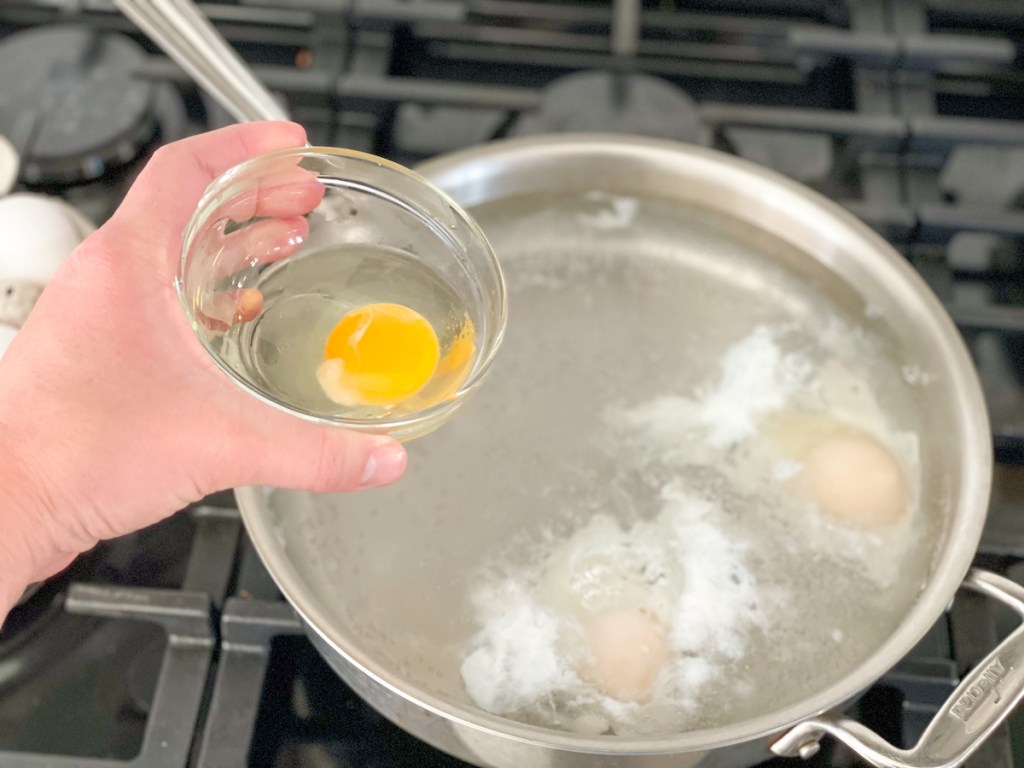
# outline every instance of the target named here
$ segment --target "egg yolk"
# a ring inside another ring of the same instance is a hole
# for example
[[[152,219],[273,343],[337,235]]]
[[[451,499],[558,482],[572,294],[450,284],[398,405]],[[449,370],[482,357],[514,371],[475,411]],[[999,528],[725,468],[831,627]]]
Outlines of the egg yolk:
[[[354,309],[343,317],[331,331],[324,346],[323,361],[316,372],[318,380],[326,395],[336,403],[348,406],[392,406],[417,393],[431,380],[439,364],[440,348],[435,331],[424,317],[407,306],[390,303],[375,303]]]
[[[475,346],[475,328],[471,320],[467,316],[461,329],[447,351],[441,358],[437,366],[435,377],[441,388],[430,396],[431,404],[451,399],[455,395],[466,379],[470,370]]]
[[[602,614],[587,622],[586,638],[593,662],[582,670],[583,678],[595,685],[603,694],[622,701],[643,702],[649,700],[656,680],[670,655],[664,629],[656,618],[640,610],[628,610]]]
[[[868,434],[835,435],[815,447],[807,457],[804,481],[822,511],[844,526],[859,529],[873,529],[892,525],[907,512],[908,496],[907,482],[899,465],[889,451],[878,441]]]
[[[862,530],[880,529],[895,524],[909,513],[909,491],[908,482],[900,463],[883,443],[867,432],[823,414],[802,412],[789,412],[766,424],[766,432],[773,438],[778,456],[798,462],[799,471],[786,482],[787,487],[800,499],[814,502],[821,512],[844,527]]]

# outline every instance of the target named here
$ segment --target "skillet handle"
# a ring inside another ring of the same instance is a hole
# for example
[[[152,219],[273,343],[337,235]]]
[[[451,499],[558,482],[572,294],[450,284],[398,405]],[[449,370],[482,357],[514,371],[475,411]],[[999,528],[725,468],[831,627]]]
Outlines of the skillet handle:
[[[1024,697],[1024,623],[987,656],[967,675],[935,716],[916,746],[908,750],[898,749],[861,724],[846,717],[826,716],[805,721],[791,729],[770,747],[779,756],[809,758],[818,751],[820,739],[827,734],[844,743],[869,764],[878,768],[953,768],[962,764],[1007,718]],[[1000,600],[1024,618],[1024,588],[1006,578],[984,570],[972,569],[964,580],[963,587]]]

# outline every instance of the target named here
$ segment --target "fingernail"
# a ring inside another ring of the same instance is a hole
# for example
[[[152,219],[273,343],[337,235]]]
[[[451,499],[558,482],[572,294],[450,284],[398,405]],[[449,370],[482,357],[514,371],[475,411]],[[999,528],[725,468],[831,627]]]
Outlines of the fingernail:
[[[387,485],[398,479],[405,470],[407,459],[405,450],[402,445],[388,438],[387,440],[374,447],[367,460],[360,481],[360,488],[375,487]]]

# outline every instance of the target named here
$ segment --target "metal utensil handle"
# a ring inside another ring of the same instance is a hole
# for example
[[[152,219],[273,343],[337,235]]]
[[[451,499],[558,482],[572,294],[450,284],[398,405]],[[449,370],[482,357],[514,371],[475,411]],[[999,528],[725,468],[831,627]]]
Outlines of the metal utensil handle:
[[[156,43],[238,121],[269,120],[288,120],[288,115],[266,87],[257,79],[248,66],[191,0],[115,0],[116,6]]]
[[[861,724],[844,717],[822,717],[806,721],[794,727],[772,745],[771,750],[779,756],[808,758],[815,753],[820,740],[826,733],[844,743],[870,764],[879,768],[953,768],[962,764],[1011,713],[1024,697],[1024,624],[1021,625],[966,676],[935,716],[916,746],[908,750],[898,749]],[[1024,618],[1024,588],[1005,578],[984,570],[971,569],[962,586],[1000,600]]]

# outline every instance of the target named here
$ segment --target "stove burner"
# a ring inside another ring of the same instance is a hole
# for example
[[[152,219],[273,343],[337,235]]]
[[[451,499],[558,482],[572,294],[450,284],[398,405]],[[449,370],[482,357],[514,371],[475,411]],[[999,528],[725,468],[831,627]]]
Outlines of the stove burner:
[[[74,26],[50,26],[9,35],[0,45],[0,125],[0,133],[11,139],[22,157],[21,180],[32,185],[75,184],[101,177],[108,168],[132,161],[157,132],[153,114],[154,86],[149,82],[134,78],[133,73],[147,56],[142,48],[127,37]]]
[[[180,514],[140,532],[104,543],[76,560],[68,569],[43,583],[12,611],[0,635],[0,767],[19,763],[18,752],[53,754],[45,765],[75,767],[83,764],[82,757],[105,758],[88,764],[118,766],[138,754],[137,764],[157,768],[185,765],[176,758],[187,747],[195,717],[203,687],[212,641],[209,635],[209,593],[219,584],[227,584],[237,533],[237,519],[197,513]],[[156,707],[156,691],[165,671],[173,678],[166,686],[175,697],[172,709]],[[176,677],[165,666],[172,655],[192,670],[190,676]],[[171,736],[184,743],[170,749]],[[185,641],[173,639],[184,631]]]
[[[172,583],[179,578],[183,561],[188,551],[191,523],[185,518],[172,520],[168,525],[151,529],[101,544],[78,558],[64,571],[26,590],[0,630],[0,693],[13,688],[20,682],[74,651],[93,630],[95,622],[67,614],[64,604],[69,585],[75,582],[129,584],[140,581],[156,585]]]
[[[8,617],[0,633],[0,693],[16,688],[20,683],[67,653],[83,640],[91,627],[80,621],[69,620],[63,606],[67,585],[74,579],[94,576],[100,550],[95,550],[76,561],[69,569],[49,580],[32,585],[23,595]]]
[[[647,75],[590,71],[572,74],[558,79],[545,88],[539,111],[520,118],[509,131],[512,136],[557,132],[606,132],[631,134],[703,144],[705,137],[695,103],[686,93],[663,79]]]

